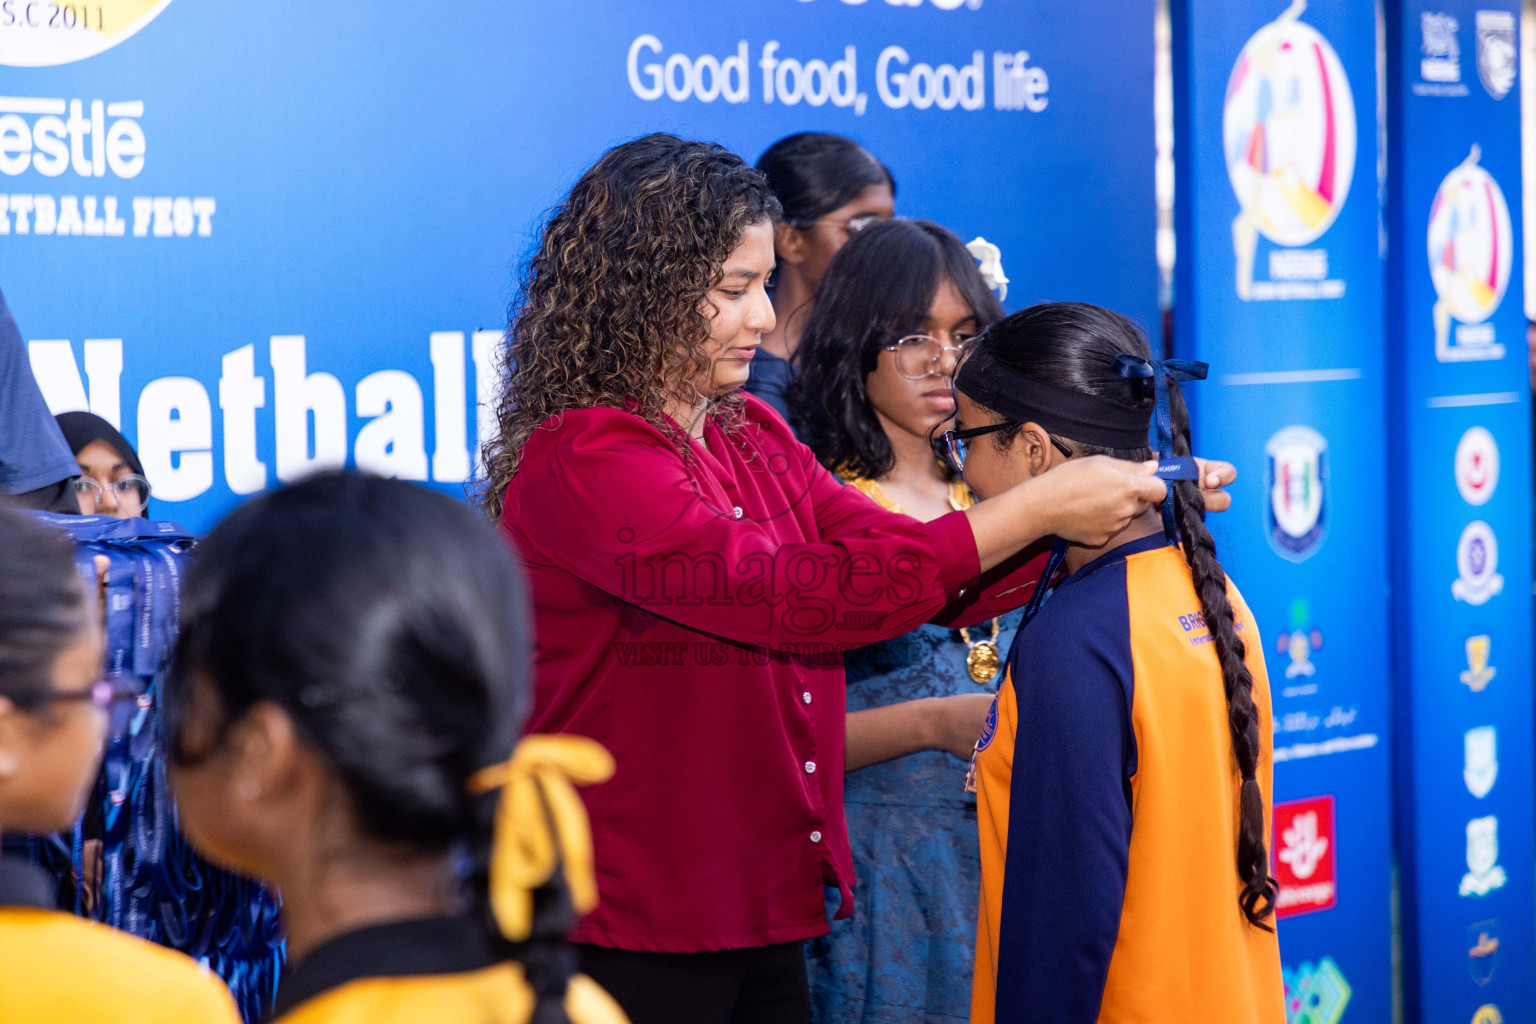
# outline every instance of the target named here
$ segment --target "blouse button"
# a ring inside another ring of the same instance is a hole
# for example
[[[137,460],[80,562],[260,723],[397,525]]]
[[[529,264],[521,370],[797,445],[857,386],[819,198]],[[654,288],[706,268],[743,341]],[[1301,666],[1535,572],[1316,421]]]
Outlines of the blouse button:
[[[739,506],[734,506],[732,511],[735,519],[741,519],[743,515],[743,509]]]
[[[801,695],[802,703],[809,705],[812,701],[812,694],[808,691],[804,691]]]
[[[822,833],[819,831],[814,831],[810,833],[810,839],[812,843],[820,843],[822,838]]]
[[[814,761],[808,761],[804,763],[804,770],[809,774],[813,774],[816,769],[816,765]]]

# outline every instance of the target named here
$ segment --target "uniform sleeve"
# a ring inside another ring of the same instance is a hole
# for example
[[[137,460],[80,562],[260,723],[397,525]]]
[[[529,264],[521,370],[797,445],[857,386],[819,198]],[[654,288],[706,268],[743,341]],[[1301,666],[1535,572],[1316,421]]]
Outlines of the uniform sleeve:
[[[1017,649],[1018,662],[1011,669],[1018,709],[1009,804],[1009,823],[999,928],[995,1019],[998,1024],[1050,1021],[1054,1024],[1093,1024],[1098,1018],[1110,960],[1116,942],[1124,898],[1132,822],[1130,780],[1134,773],[1135,745],[1130,716],[1132,688],[1127,613],[1124,605],[1056,625],[1049,603],[1032,627],[1043,631]]]
[[[1032,598],[1048,560],[1053,538],[1046,538],[1013,556],[980,576],[972,585],[964,586],[955,600],[944,606],[931,621],[943,626],[960,627],[975,625],[1025,606]]]
[[[816,538],[784,543],[774,531],[782,526],[740,517],[703,496],[705,486],[652,426],[619,410],[588,409],[570,413],[554,435],[531,440],[507,500],[504,520],[515,538],[532,546],[525,556],[545,559],[609,595],[687,627],[732,641],[762,645],[811,644],[854,647],[901,635],[930,618],[974,577],[979,563],[968,521],[958,512],[929,525],[883,509],[856,490],[839,485],[783,427],[785,486],[809,503]]]

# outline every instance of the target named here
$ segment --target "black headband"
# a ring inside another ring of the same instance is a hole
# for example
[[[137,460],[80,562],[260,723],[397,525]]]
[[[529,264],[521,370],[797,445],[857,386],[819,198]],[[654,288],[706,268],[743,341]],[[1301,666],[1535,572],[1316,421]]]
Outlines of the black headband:
[[[1050,384],[1001,363],[983,348],[973,348],[961,364],[955,380],[956,388],[977,403],[1017,422],[1034,421],[1076,442],[1116,449],[1136,449],[1148,447],[1153,408],[1135,409],[1096,396]]]

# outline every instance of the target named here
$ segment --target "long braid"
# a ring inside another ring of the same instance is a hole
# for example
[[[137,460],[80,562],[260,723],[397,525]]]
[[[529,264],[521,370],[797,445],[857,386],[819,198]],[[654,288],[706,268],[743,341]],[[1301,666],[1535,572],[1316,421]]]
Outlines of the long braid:
[[[1184,552],[1223,677],[1233,749],[1241,778],[1239,826],[1236,853],[1237,873],[1244,886],[1240,901],[1244,915],[1252,925],[1272,932],[1266,920],[1273,915],[1278,883],[1269,873],[1262,794],[1256,777],[1261,741],[1257,709],[1252,697],[1253,677],[1245,661],[1246,645],[1237,628],[1227,592],[1227,576],[1217,560],[1214,540],[1204,521],[1205,505],[1197,482],[1179,481],[1174,484],[1175,510]],[[1176,384],[1170,384],[1170,403],[1175,434],[1174,454],[1190,455],[1187,409]]]

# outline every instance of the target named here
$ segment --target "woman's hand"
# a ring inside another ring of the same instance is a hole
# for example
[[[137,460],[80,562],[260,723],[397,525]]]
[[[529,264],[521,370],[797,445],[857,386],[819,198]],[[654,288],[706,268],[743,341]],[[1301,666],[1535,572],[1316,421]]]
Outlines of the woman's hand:
[[[1195,458],[1201,474],[1200,485],[1203,499],[1207,511],[1225,511],[1231,507],[1231,497],[1223,490],[1232,484],[1236,477],[1235,465],[1225,462]]]
[[[992,694],[980,693],[930,698],[933,713],[928,719],[931,733],[927,745],[932,749],[944,750],[968,762],[978,740],[994,699]]]
[[[1160,503],[1166,494],[1166,483],[1152,475],[1156,468],[1156,462],[1136,464],[1101,456],[1071,459],[1022,485],[1039,488],[1048,533],[1090,547],[1100,547],[1123,530],[1151,504]]]

